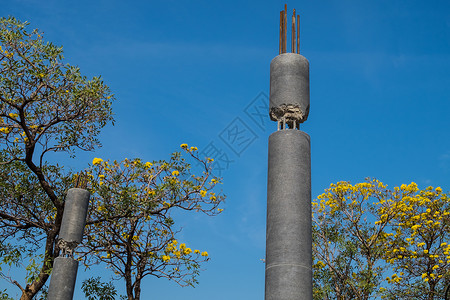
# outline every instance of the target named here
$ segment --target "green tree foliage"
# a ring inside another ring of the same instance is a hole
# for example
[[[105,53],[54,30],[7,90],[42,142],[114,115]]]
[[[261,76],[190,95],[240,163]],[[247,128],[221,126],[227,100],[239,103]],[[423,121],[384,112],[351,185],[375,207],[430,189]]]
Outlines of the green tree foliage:
[[[117,291],[115,287],[112,282],[105,283],[101,281],[101,277],[94,277],[83,281],[82,285],[82,289],[85,295],[86,299],[91,300],[115,300],[117,295]]]
[[[353,185],[348,182],[339,182],[330,186],[313,204],[314,299],[412,299],[443,299],[445,287],[450,283],[450,247],[448,243],[450,237],[449,196],[443,193],[441,188],[429,187],[420,191],[416,184],[402,185],[391,190],[381,182],[376,180],[367,180],[366,182]]]
[[[144,277],[149,275],[173,280],[183,286],[196,284],[200,264],[208,260],[208,252],[190,248],[184,243],[177,240],[176,235],[179,232],[171,215],[174,210],[203,212],[208,215],[217,215],[222,209],[218,208],[224,197],[212,191],[219,182],[217,178],[211,178],[211,159],[203,160],[198,157],[196,147],[188,147],[184,143],[182,147],[193,160],[202,166],[203,170],[201,177],[191,173],[191,167],[179,153],[174,153],[169,161],[144,162],[139,159],[109,162],[98,158],[94,159],[92,168],[88,173],[91,189],[91,207],[96,208],[89,211],[86,232],[86,242],[78,249],[80,257],[86,266],[102,262],[107,264],[114,272],[117,279],[125,279],[127,295],[128,299],[140,299],[141,283]]]
[[[54,259],[60,254],[57,243],[64,207],[64,201],[67,190],[72,187],[78,177],[57,164],[49,163],[54,152],[65,152],[73,158],[76,150],[90,151],[100,146],[97,136],[102,128],[113,121],[111,107],[114,98],[109,89],[98,76],[89,80],[81,74],[79,68],[63,63],[63,49],[45,41],[38,30],[28,31],[28,24],[10,17],[0,19],[0,197],[0,277],[21,289],[21,299],[36,299],[39,293],[45,297],[44,288],[51,273]],[[180,153],[174,153],[168,161],[143,162],[139,159],[125,160],[119,163],[94,159],[92,166],[84,171],[91,197],[85,238],[77,257],[87,266],[98,263],[106,263],[118,276],[126,281],[128,299],[139,299],[141,279],[147,275],[172,279],[182,285],[195,285],[200,264],[208,259],[207,253],[193,250],[177,240],[175,223],[172,217],[172,210],[196,211],[216,216],[221,211],[218,207],[225,197],[214,194],[213,190],[219,181],[211,175],[211,159],[198,157],[196,148],[183,144],[182,148],[190,159],[200,166],[201,176],[195,175]],[[7,268],[23,268],[27,273],[25,282],[10,277]]]
[[[22,284],[1,273],[8,280],[21,289],[22,295],[21,299],[30,299],[42,289],[51,272],[53,260],[58,254],[55,244],[61,223],[64,206],[64,195],[72,176],[57,165],[52,165],[47,162],[47,154],[55,152],[68,152],[73,155],[76,149],[91,150],[100,145],[97,137],[100,129],[112,120],[111,103],[112,97],[107,86],[97,76],[90,80],[83,76],[77,67],[62,63],[63,57],[62,48],[44,41],[41,33],[37,30],[27,31],[28,24],[11,17],[0,19],[0,167],[2,203],[0,211],[0,237],[6,253],[1,260],[6,263],[22,264],[25,258],[33,257],[38,250],[42,257],[38,268],[36,259],[28,269],[27,284]]]

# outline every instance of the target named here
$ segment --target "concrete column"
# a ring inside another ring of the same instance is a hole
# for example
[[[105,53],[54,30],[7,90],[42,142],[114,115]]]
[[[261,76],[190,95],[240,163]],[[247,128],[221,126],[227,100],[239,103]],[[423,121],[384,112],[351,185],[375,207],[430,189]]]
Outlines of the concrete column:
[[[71,188],[67,193],[61,227],[57,244],[61,251],[60,256],[55,259],[53,266],[47,299],[50,300],[71,300],[73,296],[77,273],[78,261],[73,259],[73,252],[75,248],[82,240],[89,203],[90,194],[87,190],[79,188]]]
[[[68,190],[65,204],[63,217],[59,234],[59,238],[64,240],[67,242],[72,242],[81,243],[83,235],[89,203],[90,194],[87,190],[79,188],[72,188]]]
[[[54,262],[53,267],[47,300],[68,300],[73,299],[74,289],[76,281],[77,272],[78,266],[78,262],[71,257],[57,257]]]
[[[267,209],[266,256],[265,293],[265,300],[312,300],[312,259],[311,204],[311,175],[310,138],[308,134],[299,130],[289,129],[277,131],[271,134],[269,138],[268,172]]]

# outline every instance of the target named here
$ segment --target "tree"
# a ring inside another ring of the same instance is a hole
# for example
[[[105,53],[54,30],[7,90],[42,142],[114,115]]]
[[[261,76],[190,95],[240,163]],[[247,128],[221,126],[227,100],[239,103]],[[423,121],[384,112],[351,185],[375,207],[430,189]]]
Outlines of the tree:
[[[192,174],[190,165],[181,157],[180,153],[174,153],[169,161],[144,162],[139,159],[109,162],[98,158],[94,159],[92,168],[88,173],[92,189],[91,206],[97,208],[90,210],[86,230],[86,241],[78,252],[86,267],[101,262],[107,264],[119,278],[125,279],[127,295],[128,299],[140,299],[141,283],[144,277],[150,275],[170,279],[183,286],[196,284],[200,264],[208,260],[208,252],[190,248],[175,237],[179,230],[173,228],[175,224],[171,214],[174,210],[197,211],[213,216],[223,211],[218,207],[225,197],[212,191],[219,182],[218,178],[211,178],[211,167],[212,159],[203,160],[198,157],[196,147],[188,148],[186,144],[182,144],[182,148],[204,169],[201,177]]]
[[[77,67],[62,63],[63,57],[63,48],[44,41],[41,33],[37,30],[27,31],[28,23],[9,18],[0,18],[0,137],[1,157],[0,168],[2,200],[0,214],[0,238],[2,246],[2,263],[20,265],[27,256],[33,258],[33,262],[28,268],[27,285],[21,284],[2,273],[3,277],[18,286],[22,293],[21,299],[31,299],[43,288],[51,272],[53,261],[60,251],[54,246],[60,228],[64,206],[64,194],[72,177],[69,172],[64,172],[62,167],[47,162],[48,155],[53,152],[67,152],[73,156],[76,149],[93,150],[100,144],[96,137],[103,126],[112,121],[111,102],[113,98],[108,88],[98,76],[89,80],[83,76]],[[40,253],[37,257],[33,256],[39,249]]]
[[[25,284],[19,282],[0,269],[0,276],[21,289],[21,299],[31,299],[43,293],[55,259],[60,254],[57,242],[62,219],[66,191],[85,174],[92,194],[84,244],[80,246],[79,259],[89,266],[95,263],[107,263],[116,272],[125,276],[129,299],[139,299],[140,285],[142,278],[149,275],[173,279],[182,284],[193,284],[201,262],[208,260],[206,252],[195,252],[180,242],[176,247],[176,231],[170,212],[177,208],[188,211],[200,211],[210,215],[220,213],[218,206],[225,197],[214,194],[213,190],[219,180],[211,175],[211,159],[197,157],[197,148],[181,145],[187,154],[202,167],[202,176],[193,175],[189,164],[182,158],[180,153],[174,153],[170,160],[142,163],[140,159],[126,160],[120,163],[94,159],[92,166],[80,174],[74,174],[60,166],[49,162],[53,152],[65,152],[75,158],[76,150],[91,151],[101,146],[97,136],[102,128],[113,121],[111,107],[114,96],[98,76],[89,80],[81,74],[79,68],[63,63],[62,48],[44,41],[39,30],[27,31],[27,24],[10,17],[0,19],[0,193],[2,200],[0,207],[0,268],[16,267],[25,269],[27,273]]]
[[[101,277],[93,277],[83,281],[82,288],[85,295],[86,299],[91,300],[112,300],[116,299],[117,291],[115,287],[111,282],[105,283],[101,282]]]
[[[388,201],[391,205],[386,209],[380,210],[381,218],[387,214],[395,216],[391,221],[391,229],[388,235],[385,254],[385,259],[395,273],[386,279],[391,283],[391,287],[385,291],[385,299],[422,299],[427,300],[442,299],[446,288],[450,282],[450,198],[439,188],[428,187],[420,191],[415,183],[407,185],[402,185],[394,190],[394,200]]]
[[[420,190],[415,183],[400,186],[390,190],[383,183],[376,180],[368,180],[355,186],[347,182],[332,184],[313,204],[313,216],[314,226],[313,230],[314,276],[314,291],[315,299],[373,299],[377,297],[388,299],[442,299],[445,287],[449,283],[450,257],[450,247],[447,243],[450,233],[448,213],[449,197],[443,193],[441,188]]]
[[[363,183],[352,185],[347,182],[340,182],[333,184],[313,202],[313,251],[315,259],[314,268],[315,299],[368,299],[377,293],[376,289],[381,283],[381,276],[385,268],[381,263],[383,251],[380,246],[384,240],[383,235],[388,219],[375,225],[373,221],[377,215],[376,205],[374,201],[379,201],[387,197],[387,191],[383,190],[383,183],[374,180]]]

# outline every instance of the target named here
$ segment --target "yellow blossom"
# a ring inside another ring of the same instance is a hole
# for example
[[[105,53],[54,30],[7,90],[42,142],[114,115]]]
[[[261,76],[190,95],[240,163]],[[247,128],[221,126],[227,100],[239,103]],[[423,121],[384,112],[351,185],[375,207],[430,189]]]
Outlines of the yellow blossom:
[[[184,143],[180,145],[181,148],[185,149],[189,146],[188,145]]]
[[[11,118],[15,118],[18,117],[18,114],[14,113],[9,113],[9,115]]]
[[[196,151],[199,149],[196,147],[190,147],[190,151]]]
[[[320,268],[322,268],[326,266],[324,262],[323,264],[323,262],[319,260],[316,265]]]
[[[101,163],[102,162],[104,161],[100,158],[94,158],[92,162],[93,165],[96,165]]]
[[[2,128],[0,128],[0,132],[4,133],[8,133],[12,130],[10,128],[4,127]]]
[[[164,262],[166,262],[170,261],[171,258],[169,257],[171,256],[163,255],[162,258]]]
[[[207,192],[208,191],[202,190],[201,189],[200,194],[203,198],[204,197],[206,196]]]
[[[173,177],[174,176],[178,176],[179,175],[179,171],[176,170],[172,172]]]
[[[205,251],[201,253],[201,256],[207,257],[208,255],[209,254]]]

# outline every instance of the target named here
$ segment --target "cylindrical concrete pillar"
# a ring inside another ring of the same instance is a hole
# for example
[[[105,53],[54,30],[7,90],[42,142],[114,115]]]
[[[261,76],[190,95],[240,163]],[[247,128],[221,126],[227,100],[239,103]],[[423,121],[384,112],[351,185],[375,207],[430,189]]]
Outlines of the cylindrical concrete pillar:
[[[85,226],[90,194],[87,190],[79,188],[72,188],[68,190],[66,198],[63,217],[60,231],[59,238],[67,242],[72,242],[81,243]]]
[[[78,261],[77,261],[70,257],[57,257],[54,261],[50,284],[49,285],[47,300],[72,300],[73,296],[77,273],[78,265]]]
[[[307,59],[301,55],[293,53],[284,53],[277,56],[271,61],[270,68],[270,109],[269,113],[272,120],[277,121],[285,119],[287,121],[294,120],[298,123],[303,123],[308,117],[310,106],[309,71],[309,63]]]
[[[312,254],[311,209],[311,176],[310,139],[309,135],[299,130],[291,129],[277,131],[271,134],[269,138],[268,169],[267,210],[265,300],[312,300]]]
[[[60,231],[58,245],[62,251],[62,256],[55,258],[49,286],[49,290],[47,299],[52,300],[71,300],[73,296],[76,279],[78,265],[78,261],[74,260],[72,256],[73,251],[77,244],[81,243],[83,235],[89,203],[90,194],[87,190],[78,188],[72,188],[68,190],[66,198],[63,216]]]

